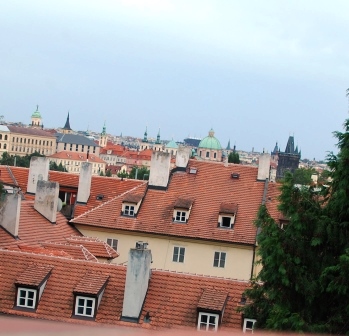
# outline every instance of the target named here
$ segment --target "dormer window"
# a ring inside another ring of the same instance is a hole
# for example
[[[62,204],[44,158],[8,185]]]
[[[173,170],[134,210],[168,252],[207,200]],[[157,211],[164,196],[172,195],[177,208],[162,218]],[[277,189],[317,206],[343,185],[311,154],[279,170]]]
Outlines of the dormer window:
[[[16,299],[15,304],[15,308],[25,310],[34,311],[37,307],[42,295],[48,279],[52,269],[52,266],[41,266],[33,264],[26,269],[16,281],[15,284],[17,288]]]
[[[220,324],[221,324],[223,317],[226,304],[228,297],[228,293],[219,291],[215,289],[204,289],[204,290],[198,303],[197,309],[198,313],[197,326],[197,330],[206,331],[217,331]]]
[[[30,289],[22,287],[18,287],[17,298],[17,307],[21,307],[35,309],[36,305],[36,301],[37,291],[36,289]]]
[[[186,223],[188,221],[193,201],[192,199],[180,198],[178,198],[174,204],[173,219],[174,222],[182,223]]]
[[[125,203],[124,208],[124,212],[123,214],[127,216],[134,216],[135,212],[134,209],[135,211],[135,207],[132,205],[126,205]]]
[[[237,209],[237,207],[238,207],[236,203],[222,203],[220,207],[219,215],[218,220],[218,227],[230,229],[232,229],[234,226]]]
[[[121,215],[125,216],[134,217],[137,215],[138,211],[144,195],[142,194],[127,194],[124,198],[122,202],[122,210]]]
[[[75,301],[74,308],[73,312],[74,312],[73,316],[77,318],[93,319],[95,318],[107,284],[110,275],[89,272],[84,275],[84,276],[74,289]]]

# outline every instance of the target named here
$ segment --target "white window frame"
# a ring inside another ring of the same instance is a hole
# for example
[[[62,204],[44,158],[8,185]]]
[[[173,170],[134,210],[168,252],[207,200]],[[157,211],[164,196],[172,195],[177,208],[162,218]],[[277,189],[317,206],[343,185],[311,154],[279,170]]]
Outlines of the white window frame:
[[[36,305],[37,290],[35,289],[31,289],[23,287],[18,287],[17,296],[17,306],[26,308],[35,309]],[[25,303],[23,304],[20,303],[21,299],[25,299]],[[29,298],[29,293],[33,293],[33,298]],[[28,304],[29,299],[30,300],[32,301],[32,305]],[[21,296],[21,292],[26,294],[23,296]]]
[[[200,331],[215,331],[215,333],[218,329],[219,314],[215,314],[203,312],[199,312],[197,330]],[[215,319],[214,324],[212,323],[210,323],[210,317],[214,317]],[[207,322],[202,322],[202,317],[205,316],[207,317]],[[210,326],[213,326],[213,329],[209,329]],[[203,328],[202,330],[201,326],[205,326],[204,330]]]
[[[225,229],[233,228],[235,221],[235,214],[226,214],[223,213],[219,214],[219,218],[218,220],[220,229],[221,228],[227,228]],[[230,219],[230,224],[229,228],[228,226],[223,226],[223,217],[231,218]]]
[[[174,245],[173,251],[172,262],[180,263],[184,263],[185,257],[185,247],[175,246]],[[176,254],[176,250],[177,248],[177,252]]]
[[[116,251],[117,251],[118,243],[118,239],[112,238],[107,238],[107,244],[111,247]]]
[[[135,216],[135,206],[131,204],[124,204],[123,215],[133,217]]]
[[[175,209],[174,212],[174,221],[177,222],[186,223],[188,216],[188,211],[179,209]]]
[[[78,296],[77,294],[75,301],[75,315],[78,316],[90,317],[94,317],[95,308],[96,300],[95,298],[83,296]],[[92,307],[87,307],[87,303],[88,301],[92,301]],[[91,309],[91,314],[87,314],[86,311],[87,309]],[[79,313],[79,308],[83,307],[83,312],[81,313]],[[79,304],[79,300],[83,300],[84,301],[82,305]]]
[[[221,268],[225,268],[226,259],[227,257],[227,253],[225,252],[219,251],[215,251],[214,254],[214,258],[213,267]],[[222,257],[223,253],[224,255],[224,260]],[[215,257],[218,255],[218,258]],[[217,259],[217,263],[216,265],[216,261]]]

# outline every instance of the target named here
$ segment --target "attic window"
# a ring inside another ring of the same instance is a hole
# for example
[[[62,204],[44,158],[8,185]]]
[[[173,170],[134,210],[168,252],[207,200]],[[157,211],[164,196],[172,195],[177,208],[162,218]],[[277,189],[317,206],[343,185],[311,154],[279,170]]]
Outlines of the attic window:
[[[241,174],[233,172],[231,175],[231,178],[235,179],[239,179],[240,175]]]
[[[197,172],[197,168],[193,167],[190,167],[189,172],[191,174],[196,174]]]
[[[33,264],[26,269],[16,281],[15,284],[17,287],[17,294],[15,307],[20,309],[24,309],[35,310],[42,295],[52,268],[52,266],[40,266]]]
[[[205,331],[217,331],[218,327],[222,320],[225,308],[226,303],[228,298],[228,293],[219,291],[215,289],[210,289],[206,288],[203,292],[197,306],[198,316],[198,320],[197,329]]]
[[[220,207],[220,210],[218,220],[218,227],[230,229],[234,226],[237,209],[237,204],[233,203],[222,203]]]
[[[134,205],[123,204],[123,215],[127,216],[131,216],[131,217],[135,216],[135,209]]]
[[[174,204],[173,219],[174,222],[186,223],[188,220],[193,202],[193,200],[192,199],[184,198],[178,198]]]
[[[105,197],[104,196],[103,194],[99,194],[96,196],[96,200],[101,200]]]
[[[90,273],[85,274],[81,281],[77,285],[74,289],[75,301],[74,312],[73,316],[79,318],[79,317],[88,318],[95,318],[99,306],[106,286],[109,278],[109,275],[102,274],[89,272]]]

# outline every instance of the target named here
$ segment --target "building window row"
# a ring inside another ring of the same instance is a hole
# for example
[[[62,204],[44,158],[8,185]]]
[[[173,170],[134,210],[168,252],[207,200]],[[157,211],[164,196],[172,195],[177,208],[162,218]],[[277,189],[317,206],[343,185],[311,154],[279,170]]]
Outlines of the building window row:
[[[12,142],[28,144],[33,144],[41,146],[52,146],[54,142],[46,140],[42,140],[26,138],[13,137],[12,140]],[[5,135],[5,140],[7,140],[7,135]],[[0,139],[1,141],[1,136]]]
[[[8,140],[6,139],[8,139],[8,135],[5,134],[4,137],[4,139],[3,138],[3,134],[0,134],[0,140]]]

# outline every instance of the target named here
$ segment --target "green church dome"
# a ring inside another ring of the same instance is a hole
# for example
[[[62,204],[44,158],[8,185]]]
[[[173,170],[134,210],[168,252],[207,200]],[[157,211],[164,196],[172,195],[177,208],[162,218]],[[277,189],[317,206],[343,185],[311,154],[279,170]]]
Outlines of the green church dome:
[[[42,118],[40,112],[38,110],[38,106],[37,104],[37,108],[35,112],[34,111],[31,117],[34,118],[40,118],[41,119]]]
[[[167,143],[165,147],[166,148],[170,148],[177,149],[178,147],[178,146],[174,140],[173,139]]]
[[[209,149],[214,150],[220,150],[222,149],[221,145],[219,141],[215,136],[214,138],[214,133],[213,129],[211,129],[208,136],[201,140],[198,147],[201,148]]]

